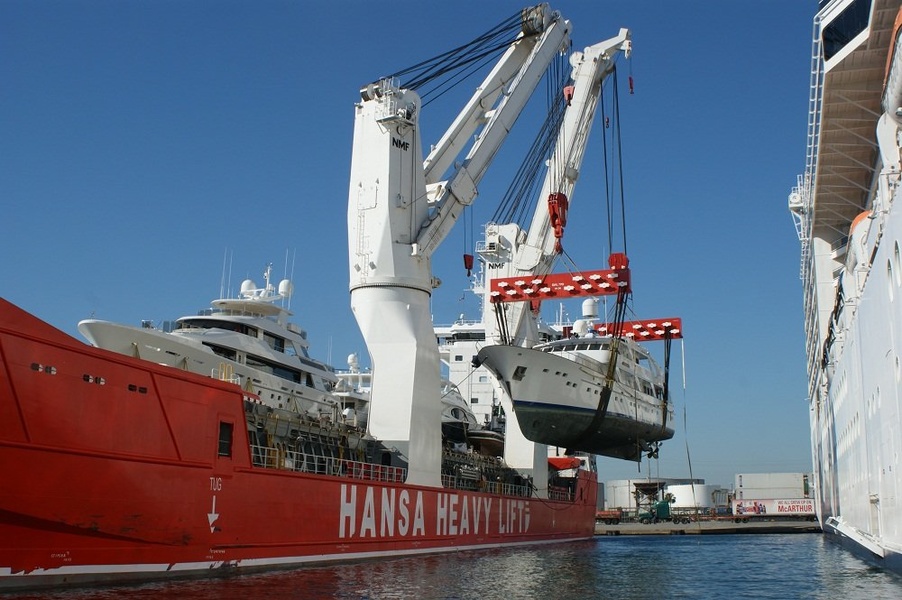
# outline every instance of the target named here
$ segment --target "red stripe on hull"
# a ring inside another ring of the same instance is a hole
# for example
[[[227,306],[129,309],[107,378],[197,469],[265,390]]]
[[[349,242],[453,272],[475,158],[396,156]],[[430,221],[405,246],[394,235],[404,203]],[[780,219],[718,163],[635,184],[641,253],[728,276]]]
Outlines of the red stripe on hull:
[[[218,574],[216,567],[258,568],[412,553],[590,538],[594,532],[596,484],[591,474],[583,472],[574,489],[575,503],[365,481],[252,466],[246,429],[243,392],[235,386],[86,346],[0,299],[0,544],[0,589],[152,578],[174,575]],[[219,456],[218,438],[221,422],[234,424],[233,456]]]

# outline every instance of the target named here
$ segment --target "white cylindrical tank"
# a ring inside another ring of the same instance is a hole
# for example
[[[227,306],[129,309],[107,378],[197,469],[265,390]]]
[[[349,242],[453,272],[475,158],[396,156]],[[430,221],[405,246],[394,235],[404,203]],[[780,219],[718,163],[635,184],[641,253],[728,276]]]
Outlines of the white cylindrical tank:
[[[716,507],[716,492],[720,489],[718,485],[704,484],[674,484],[665,486],[665,493],[672,494],[674,501],[671,508],[694,508],[707,509]]]
[[[665,481],[656,477],[651,479],[621,480],[614,480],[605,482],[605,509],[611,509],[620,508],[629,510],[638,508],[635,492],[636,492],[635,483],[645,484]]]

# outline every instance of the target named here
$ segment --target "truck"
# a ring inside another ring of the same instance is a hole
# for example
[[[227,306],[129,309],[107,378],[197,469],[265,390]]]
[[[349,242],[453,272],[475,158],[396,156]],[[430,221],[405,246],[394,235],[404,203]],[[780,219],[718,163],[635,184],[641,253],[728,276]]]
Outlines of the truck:
[[[606,525],[616,525],[622,523],[640,523],[645,524],[665,522],[682,523],[690,523],[690,515],[674,513],[671,509],[671,503],[666,500],[660,500],[645,509],[635,510],[626,510],[619,508],[600,510],[596,510],[596,524],[602,523]]]
[[[664,522],[671,521],[676,524],[683,523],[689,524],[690,520],[689,516],[672,512],[671,507],[671,502],[668,500],[660,500],[651,504],[647,510],[640,511],[637,517],[640,522],[644,524]]]
[[[616,508],[617,509],[599,510],[596,513],[596,523],[603,523],[607,525],[615,525],[620,523],[624,518],[624,513],[622,509]]]

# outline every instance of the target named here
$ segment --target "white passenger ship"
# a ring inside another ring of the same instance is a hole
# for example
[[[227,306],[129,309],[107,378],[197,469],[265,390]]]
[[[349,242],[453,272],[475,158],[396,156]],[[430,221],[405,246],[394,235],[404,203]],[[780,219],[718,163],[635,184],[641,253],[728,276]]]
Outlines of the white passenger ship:
[[[900,120],[902,116],[902,56],[899,43],[899,0],[835,0],[822,2],[815,18],[806,169],[788,200],[801,242],[801,277],[803,284],[812,448],[818,515],[827,534],[888,568],[902,573],[902,304],[902,202],[900,198]]]

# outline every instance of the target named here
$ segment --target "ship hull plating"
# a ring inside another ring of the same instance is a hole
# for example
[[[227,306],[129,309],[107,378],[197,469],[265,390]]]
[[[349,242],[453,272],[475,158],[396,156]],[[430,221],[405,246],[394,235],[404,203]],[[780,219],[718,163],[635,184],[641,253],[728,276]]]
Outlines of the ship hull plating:
[[[131,581],[178,576],[212,576],[241,571],[464,549],[585,539],[593,535],[597,484],[589,472],[581,473],[564,501],[413,485],[339,472],[329,475],[296,472],[254,463],[245,422],[245,406],[251,399],[237,386],[86,346],[0,299],[0,474],[0,590],[98,582]]]

